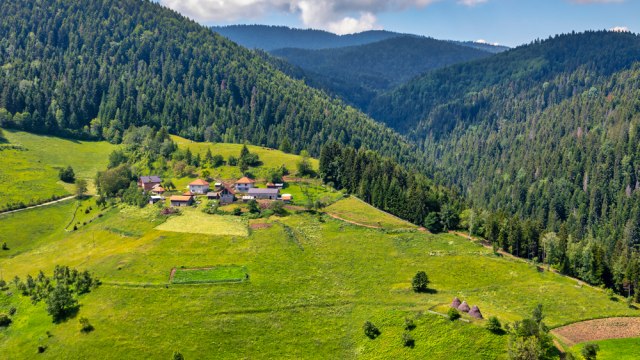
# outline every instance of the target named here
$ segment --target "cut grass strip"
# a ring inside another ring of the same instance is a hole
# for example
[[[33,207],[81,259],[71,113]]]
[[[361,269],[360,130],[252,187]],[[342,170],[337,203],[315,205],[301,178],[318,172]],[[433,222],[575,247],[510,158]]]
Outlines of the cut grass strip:
[[[175,284],[188,284],[209,283],[232,282],[240,282],[248,279],[248,274],[245,267],[233,265],[227,266],[219,266],[208,268],[180,268],[172,272],[171,282]]]

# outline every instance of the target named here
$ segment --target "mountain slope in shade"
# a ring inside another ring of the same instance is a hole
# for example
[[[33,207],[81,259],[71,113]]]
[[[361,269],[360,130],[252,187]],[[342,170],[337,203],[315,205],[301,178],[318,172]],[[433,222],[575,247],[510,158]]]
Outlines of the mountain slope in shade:
[[[487,52],[435,39],[411,36],[403,36],[358,46],[318,50],[292,49],[281,49],[270,52],[274,55],[282,58],[306,71],[311,84],[318,86],[336,95],[361,108],[366,108],[369,100],[378,93],[403,83],[420,74],[449,65],[487,57],[491,55]]]
[[[400,36],[404,34],[380,30],[373,30],[360,33],[344,35],[337,35],[323,30],[307,29],[298,29],[281,26],[255,25],[232,25],[230,26],[220,26],[212,27],[212,30],[229,39],[245,47],[252,49],[260,49],[268,51],[285,48],[316,49],[322,49],[361,45],[384,40]]]

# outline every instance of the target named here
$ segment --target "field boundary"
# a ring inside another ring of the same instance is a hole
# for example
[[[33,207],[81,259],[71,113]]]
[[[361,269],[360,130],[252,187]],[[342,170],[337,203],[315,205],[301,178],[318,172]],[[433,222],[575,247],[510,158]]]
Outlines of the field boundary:
[[[32,209],[51,205],[69,200],[73,199],[77,196],[73,195],[72,195],[66,197],[51,201],[46,202],[36,205],[14,210],[10,210],[2,212],[0,212],[0,216],[15,213]]]

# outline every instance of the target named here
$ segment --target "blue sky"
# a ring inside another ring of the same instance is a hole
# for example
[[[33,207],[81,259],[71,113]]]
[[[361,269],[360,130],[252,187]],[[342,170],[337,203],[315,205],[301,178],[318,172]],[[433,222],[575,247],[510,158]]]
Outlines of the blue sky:
[[[294,27],[323,29],[337,33],[350,33],[373,29],[379,29],[425,35],[441,39],[466,40],[484,40],[488,42],[514,46],[560,33],[576,31],[622,28],[635,32],[640,31],[640,0],[386,0],[225,0],[158,0],[163,4],[206,25],[255,24],[284,25]]]

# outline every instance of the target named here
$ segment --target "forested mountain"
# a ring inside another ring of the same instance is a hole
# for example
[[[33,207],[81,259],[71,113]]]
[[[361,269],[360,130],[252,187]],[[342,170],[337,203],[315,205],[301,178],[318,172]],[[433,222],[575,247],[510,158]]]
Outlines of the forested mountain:
[[[366,109],[369,101],[379,93],[401,84],[422,73],[453,64],[488,57],[490,53],[445,41],[422,37],[410,36],[401,36],[365,45],[318,50],[288,48],[271,51],[272,54],[304,69],[308,83],[340,97],[357,106]]]
[[[595,284],[607,284],[620,290],[637,287],[640,268],[640,133],[640,37],[629,33],[590,32],[558,36],[475,62],[451,67],[424,76],[378,99],[372,108],[375,116],[404,131],[420,144],[440,183],[457,186],[477,208],[498,212],[477,229],[497,245],[522,257],[543,259],[560,267],[563,271]],[[538,235],[545,231],[558,231],[558,236],[545,238]]]
[[[261,49],[267,51],[285,48],[314,49],[323,49],[361,45],[380,41],[404,35],[403,34],[380,30],[372,30],[354,34],[340,35],[321,30],[309,29],[297,29],[284,26],[252,25],[232,25],[230,26],[220,26],[212,27],[212,30],[229,39],[245,47],[252,49]]]
[[[30,131],[99,138],[119,143],[124,131],[131,125],[163,126],[173,133],[196,140],[237,142],[248,141],[254,144],[276,147],[287,138],[295,152],[305,148],[317,155],[322,144],[331,139],[358,147],[364,146],[401,159],[416,156],[398,135],[338,101],[333,101],[322,93],[284,75],[252,51],[245,49],[166,8],[148,0],[46,0],[38,1],[18,0],[0,2],[0,63],[2,74],[0,78],[0,121],[2,126],[13,126]]]

